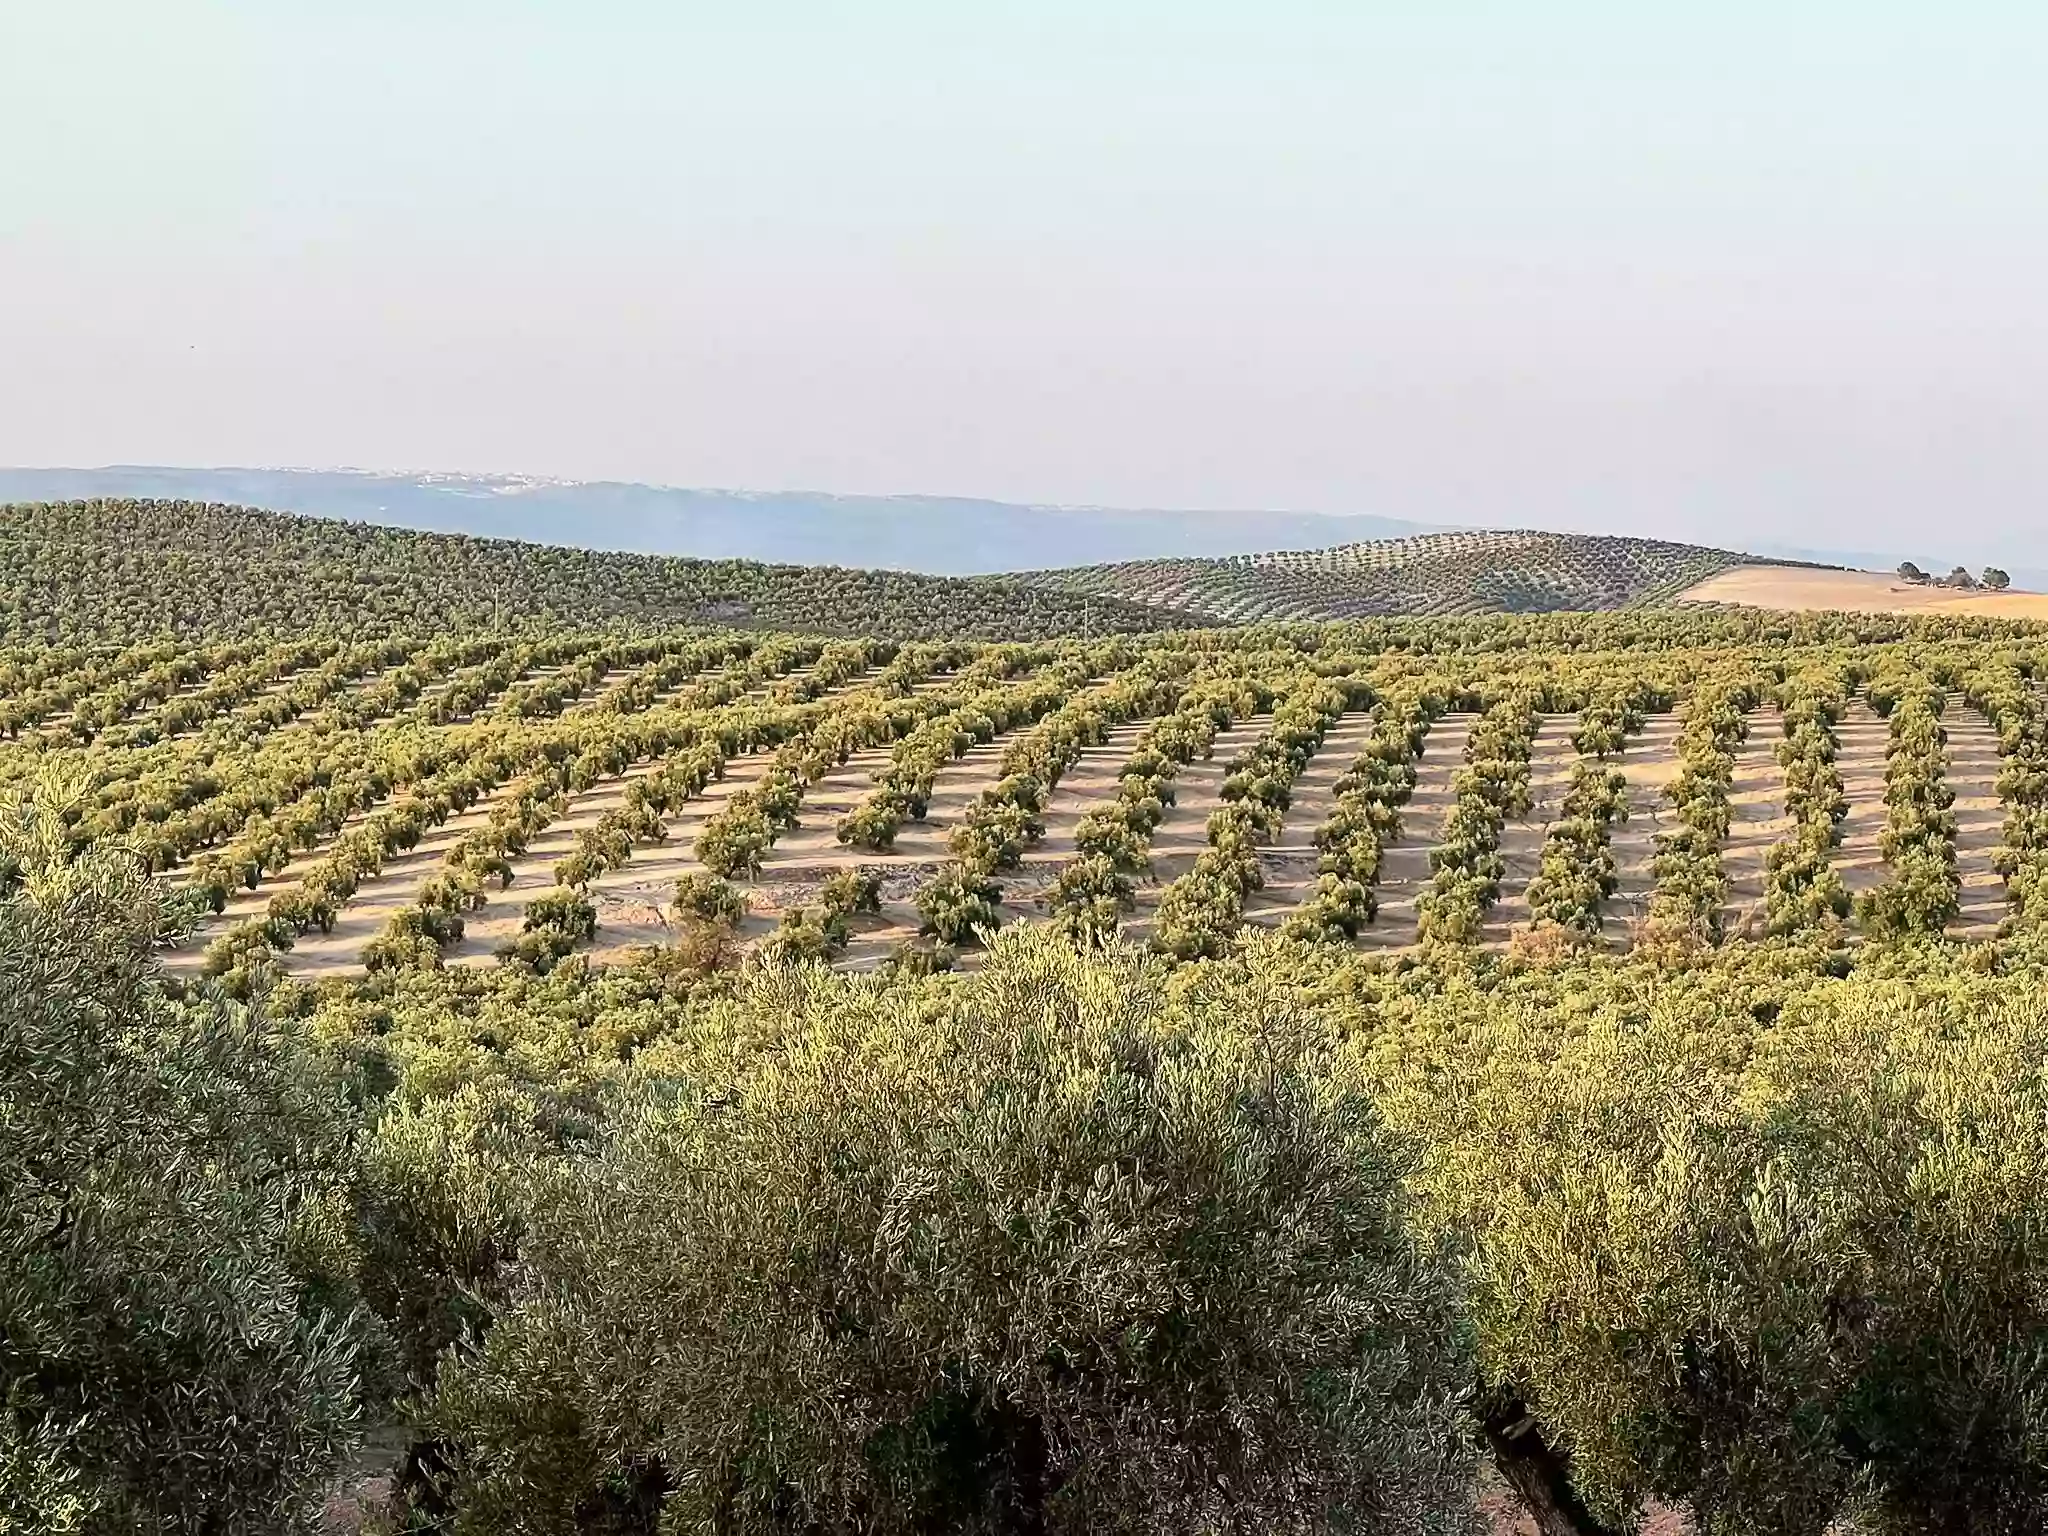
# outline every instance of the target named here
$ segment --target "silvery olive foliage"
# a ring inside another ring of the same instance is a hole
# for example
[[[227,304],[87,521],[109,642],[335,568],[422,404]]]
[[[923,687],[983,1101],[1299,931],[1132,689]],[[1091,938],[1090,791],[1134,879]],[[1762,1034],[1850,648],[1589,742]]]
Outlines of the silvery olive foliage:
[[[997,939],[985,967],[940,1007],[920,1006],[915,990],[840,978],[817,967],[761,967],[692,1034],[643,1052],[631,1107],[597,1156],[565,1163],[537,1204],[511,1301],[474,1354],[447,1356],[428,1419],[448,1450],[454,1529],[467,1532],[1383,1532],[1428,1536],[1470,1529],[1474,1469],[1459,1396],[1468,1379],[1451,1292],[1402,1235],[1400,1174],[1369,1104],[1329,1072],[1330,1038],[1290,1009],[1252,992],[1228,1018],[1172,993],[1162,966],[1127,950],[1084,956],[1042,929]]]
[[[72,796],[54,779],[0,819],[0,848],[11,875],[0,906],[0,1289],[0,1530],[236,1535],[298,1530],[357,1432],[365,1321],[351,1300],[354,1240],[341,1095],[299,1040],[250,1009],[216,1000],[172,1001],[156,977],[150,948],[180,914],[134,858],[109,847],[74,856],[64,820]]]

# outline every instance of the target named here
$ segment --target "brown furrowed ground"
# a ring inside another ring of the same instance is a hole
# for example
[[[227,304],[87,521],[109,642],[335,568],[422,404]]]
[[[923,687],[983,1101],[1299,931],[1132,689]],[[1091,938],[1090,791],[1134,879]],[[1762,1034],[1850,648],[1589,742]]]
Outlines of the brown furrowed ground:
[[[904,822],[890,851],[866,850],[838,841],[838,822],[875,788],[876,775],[889,767],[893,744],[862,750],[806,788],[796,824],[774,843],[755,878],[737,883],[750,908],[741,936],[750,942],[772,935],[783,913],[817,904],[823,882],[836,871],[856,868],[882,877],[883,913],[854,917],[848,959],[853,964],[878,963],[895,943],[915,932],[917,917],[910,898],[947,858],[946,839],[970,804],[998,778],[1002,755],[1018,732],[1013,731],[976,745],[936,774],[925,820]],[[637,853],[633,861],[593,882],[591,896],[600,920],[594,958],[614,958],[630,947],[664,942],[670,935],[668,909],[678,878],[703,869],[694,852],[695,840],[729,789],[714,783],[703,798],[682,807],[664,842]],[[949,685],[950,679],[938,678],[917,685],[924,693]],[[769,764],[766,755],[746,781],[756,783]]]
[[[439,871],[445,854],[463,835],[488,825],[492,813],[511,791],[505,787],[427,831],[415,848],[389,857],[377,874],[364,880],[342,910],[330,932],[304,934],[280,960],[287,973],[302,979],[358,973],[363,969],[363,948],[381,934],[392,912],[413,903],[423,882]]]
[[[303,934],[280,960],[287,972],[303,978],[360,971],[362,947],[380,934],[391,913],[412,902],[420,884],[438,870],[443,855],[464,834],[485,825],[510,786],[499,786],[467,809],[428,829],[413,849],[393,854],[378,872],[364,880],[343,907],[331,932]],[[207,941],[244,920],[265,915],[272,897],[296,884],[332,850],[335,840],[405,797],[403,790],[351,813],[339,828],[251,890],[237,891],[221,912],[165,957],[173,971],[196,969]],[[563,675],[573,662],[529,670],[489,696],[477,711],[452,724],[468,722],[516,686]],[[451,952],[451,959],[475,951],[471,920],[466,920],[465,940]],[[486,919],[507,894],[493,888],[485,912],[474,915],[477,922]],[[670,699],[700,679],[684,679],[657,697],[656,703]],[[589,694],[570,702],[565,715],[582,706]],[[453,678],[434,685],[445,690]]]
[[[1378,916],[1359,935],[1360,944],[1371,949],[1400,948],[1416,942],[1418,925],[1417,898],[1429,887],[1432,876],[1429,855],[1455,797],[1453,787],[1457,773],[1465,766],[1465,753],[1475,715],[1450,713],[1435,722],[1425,737],[1417,764],[1417,783],[1408,803],[1401,808],[1399,833],[1386,844],[1375,889],[1378,901]]]
[[[594,879],[586,893],[597,913],[598,929],[591,949],[593,960],[619,959],[628,948],[666,942],[673,936],[668,913],[677,882],[685,874],[705,872],[694,847],[706,824],[724,809],[732,793],[759,785],[773,767],[773,751],[734,756],[725,764],[725,776],[676,808],[665,820],[662,840],[639,845],[629,862]],[[748,924],[752,932],[764,932],[770,925],[757,921]],[[538,883],[527,896],[540,893]]]
[[[596,959],[616,958],[631,947],[665,942],[672,936],[668,913],[678,878],[703,868],[693,849],[707,822],[724,809],[732,794],[759,784],[774,766],[773,750],[736,755],[725,763],[724,774],[665,818],[661,840],[639,844],[628,862],[593,879],[586,893],[597,914],[598,932],[590,947]],[[554,867],[574,849],[579,834],[594,826],[609,811],[622,808],[629,783],[659,767],[651,760],[604,779],[572,799],[565,811],[534,837],[525,854],[512,861],[513,879],[507,887],[492,891],[485,907],[465,920],[464,938],[445,952],[448,964],[485,964],[522,930],[526,902],[556,886]],[[786,682],[803,680],[811,670],[803,666],[755,685],[740,698],[757,703]],[[878,669],[871,668],[820,696],[827,698],[863,687]],[[661,696],[663,701],[696,684],[691,678]]]
[[[889,853],[880,855],[850,851],[842,861],[879,873],[883,881],[881,914],[856,925],[856,935],[841,961],[856,970],[880,963],[896,945],[916,937],[921,921],[913,901],[918,891],[944,868],[950,858],[950,837],[979,797],[1001,778],[1001,759],[1017,733],[1011,731],[975,746],[937,773],[924,819],[904,822]],[[829,869],[817,866],[787,871],[783,890],[770,894],[778,911],[797,905]]]
[[[1049,916],[1049,892],[1061,869],[1077,855],[1076,835],[1081,822],[1090,809],[1115,798],[1123,769],[1139,737],[1153,722],[1149,717],[1109,727],[1103,742],[1084,748],[1049,795],[1043,817],[1045,833],[1023,856],[1018,870],[999,876],[996,882],[1003,892],[1006,921],[1027,920]]]

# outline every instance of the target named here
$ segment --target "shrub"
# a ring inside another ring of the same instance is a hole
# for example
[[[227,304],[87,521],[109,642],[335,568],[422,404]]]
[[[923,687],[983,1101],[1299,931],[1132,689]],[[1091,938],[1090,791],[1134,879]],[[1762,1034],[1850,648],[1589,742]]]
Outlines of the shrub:
[[[860,914],[879,915],[881,900],[881,877],[876,873],[854,869],[837,869],[827,876],[821,887],[820,900],[827,912],[842,917]]]
[[[167,908],[139,863],[116,849],[70,850],[64,792],[47,785],[0,821],[0,844],[20,872],[20,886],[0,899],[0,1275],[0,1481],[7,1529],[258,1534],[304,1528],[322,1485],[356,1437],[365,1316],[353,1302],[343,1094],[298,1035],[255,1010],[205,996],[181,1003],[168,998],[149,959]]]
[[[915,896],[915,904],[922,920],[922,931],[949,946],[957,946],[993,932],[1001,925],[1001,889],[993,882],[954,865],[925,885]]]
[[[812,962],[829,960],[845,950],[849,935],[845,917],[829,908],[822,912],[808,908],[793,908],[783,912],[777,930],[763,946],[764,956],[785,962]]]
[[[1239,1008],[1191,1010],[1170,1000],[1161,973],[1128,951],[1086,958],[1040,932],[1005,941],[936,1015],[905,996],[808,968],[759,970],[652,1074],[647,1099],[592,1161],[567,1167],[537,1209],[517,1298],[474,1357],[445,1363],[429,1419],[450,1447],[458,1531],[983,1532],[1445,1532],[1469,1529],[1471,1472],[1454,1402],[1462,1372],[1447,1292],[1401,1236],[1399,1179],[1368,1105],[1320,1076],[1321,1035],[1249,992]]]
[[[1938,1002],[1883,983],[1855,982],[1793,998],[1758,1032],[1725,991],[1671,989],[1650,1008],[1624,997],[1566,1022],[1541,997],[1426,1007],[1421,1037],[1471,1042],[1455,1058],[1415,1047],[1383,1102],[1394,1125],[1413,1137],[1430,1223],[1469,1267],[1489,1437],[1510,1466],[1532,1473],[1547,1459],[1554,1486],[1590,1505],[1604,1528],[1629,1530],[1645,1497],[1689,1505],[1703,1531],[1820,1533],[1841,1521],[1875,1533],[2032,1532],[2048,1519],[2048,1235],[2034,1217],[2048,1145],[2048,1008],[1989,990]]]
[[[692,872],[681,876],[676,884],[672,907],[676,914],[708,921],[737,924],[744,919],[747,909],[745,897],[728,882],[708,873]]]

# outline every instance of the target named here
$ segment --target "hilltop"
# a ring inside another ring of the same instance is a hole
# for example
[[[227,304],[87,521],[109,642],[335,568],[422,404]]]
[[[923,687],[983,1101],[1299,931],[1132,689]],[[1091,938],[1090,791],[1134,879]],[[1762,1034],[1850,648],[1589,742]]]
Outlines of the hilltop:
[[[276,634],[423,635],[562,626],[644,630],[702,623],[835,634],[880,633],[903,637],[1012,639],[1185,627],[1193,617],[1135,603],[1007,581],[979,581],[887,571],[606,552],[406,530],[189,501],[99,501],[0,505],[0,639],[109,643],[161,636],[220,638]]]
[[[1449,532],[1346,544],[1330,548],[1205,559],[1157,559],[1020,573],[1017,578],[1048,591],[1080,593],[1175,608],[1225,622],[1622,609],[1669,601],[1714,574],[1740,566],[1788,564],[1734,552],[1660,540],[1522,530]]]

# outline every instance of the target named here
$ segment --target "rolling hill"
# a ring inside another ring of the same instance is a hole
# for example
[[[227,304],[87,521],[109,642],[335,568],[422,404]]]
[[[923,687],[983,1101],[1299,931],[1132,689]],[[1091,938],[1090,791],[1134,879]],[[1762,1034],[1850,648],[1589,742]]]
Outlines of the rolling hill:
[[[1625,609],[1670,601],[1718,572],[1780,563],[1729,551],[1652,540],[1533,532],[1460,532],[1346,544],[1325,549],[1209,559],[1156,559],[962,579],[840,566],[645,555],[410,530],[216,504],[155,500],[102,500],[0,505],[0,639],[119,641],[156,637],[217,638],[285,633],[367,635],[532,630],[559,623],[638,631],[694,623],[915,637],[1037,638],[1267,621]]]
[[[349,523],[229,506],[145,500],[0,505],[0,639],[103,643],[169,636],[189,639],[281,634],[416,635],[539,629],[554,624],[644,631],[700,623],[845,634],[1011,639],[1184,627],[1198,620],[1140,604],[1044,586],[837,567],[601,552]]]
[[[1716,572],[1742,566],[1792,563],[1668,541],[1522,530],[1448,532],[1346,544],[1323,549],[1204,559],[1157,559],[1020,573],[1016,578],[1049,591],[1081,593],[1178,609],[1222,622],[1622,609],[1668,601]]]

